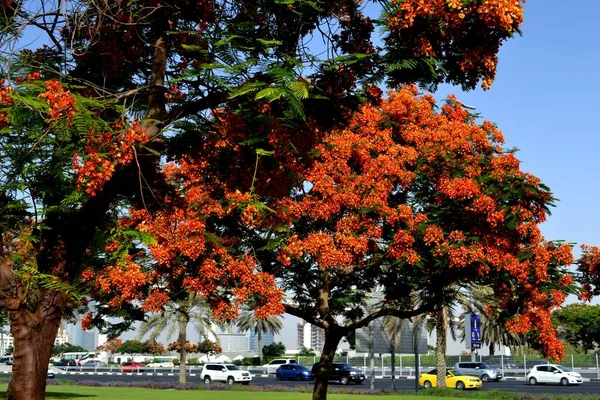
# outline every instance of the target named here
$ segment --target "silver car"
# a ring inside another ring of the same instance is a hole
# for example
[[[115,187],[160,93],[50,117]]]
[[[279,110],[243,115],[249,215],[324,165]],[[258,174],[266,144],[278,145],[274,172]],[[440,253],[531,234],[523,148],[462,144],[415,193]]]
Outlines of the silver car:
[[[493,381],[498,381],[503,378],[502,371],[498,369],[494,369],[490,367],[486,364],[481,362],[459,362],[455,364],[455,369],[459,370],[467,375],[476,376],[480,377],[482,381],[486,382]]]

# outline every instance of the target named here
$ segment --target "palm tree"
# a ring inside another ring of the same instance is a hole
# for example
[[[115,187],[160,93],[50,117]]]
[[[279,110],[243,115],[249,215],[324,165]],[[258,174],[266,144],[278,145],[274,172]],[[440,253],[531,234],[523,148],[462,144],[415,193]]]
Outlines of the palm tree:
[[[187,298],[177,301],[169,303],[163,312],[153,314],[145,321],[141,325],[139,330],[138,339],[142,339],[146,334],[150,333],[149,340],[156,340],[159,335],[166,331],[167,342],[177,330],[178,336],[177,340],[180,345],[180,355],[179,384],[186,384],[186,355],[187,327],[190,322],[193,323],[201,337],[206,335],[206,333],[210,333],[216,338],[217,336],[212,327],[213,322],[209,308],[204,299],[194,294],[190,294]]]
[[[263,319],[256,318],[254,312],[250,310],[245,310],[240,315],[236,325],[241,332],[255,331],[253,332],[257,335],[259,354],[260,364],[263,365],[262,337],[262,333],[271,333],[275,334],[280,332],[283,327],[283,323],[279,317],[271,317]]]
[[[479,315],[481,319],[481,335],[483,343],[489,347],[490,356],[495,354],[496,345],[515,346],[523,346],[527,340],[523,334],[513,334],[506,329],[500,314],[495,307],[488,307],[497,305],[497,301],[492,288],[485,286],[470,286],[470,294],[462,297],[463,307],[467,312]],[[463,331],[462,335],[464,338],[464,322],[460,325]]]
[[[381,320],[381,326],[384,332],[389,345],[390,352],[391,358],[391,390],[395,392],[395,356],[396,352],[400,347],[401,332],[405,320],[397,317],[391,316],[384,316]]]

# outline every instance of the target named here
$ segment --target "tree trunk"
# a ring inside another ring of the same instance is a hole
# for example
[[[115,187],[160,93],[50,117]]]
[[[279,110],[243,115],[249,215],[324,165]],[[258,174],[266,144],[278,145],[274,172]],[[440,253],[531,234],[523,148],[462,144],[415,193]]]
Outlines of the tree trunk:
[[[395,346],[391,346],[390,348],[391,360],[391,392],[395,391]]]
[[[368,336],[369,334],[368,342],[368,346],[370,365],[370,389],[373,390],[375,389],[375,373],[374,350],[374,336],[372,322],[370,322],[368,326]]]
[[[437,388],[446,388],[446,346],[447,348],[446,340],[448,325],[447,312],[446,307],[443,307],[435,313],[436,335],[436,356],[437,360],[436,364],[437,370]]]
[[[494,356],[495,354],[495,345],[492,341],[489,345],[489,354],[490,356]]]
[[[262,335],[262,331],[259,329],[257,333],[257,340],[259,355],[260,365],[263,365],[263,354]]]
[[[325,329],[325,341],[319,362],[319,366],[316,373],[315,380],[315,384],[313,390],[313,400],[326,400],[327,396],[327,392],[330,374],[337,347],[343,335],[343,332],[336,330]]]
[[[57,292],[47,290],[42,292],[42,296],[34,313],[26,309],[24,305],[17,310],[9,313],[14,344],[12,375],[7,392],[7,400],[45,400],[45,392],[48,366],[53,346],[62,316],[61,297]]]
[[[187,351],[186,347],[187,337],[187,322],[183,319],[179,319],[179,329],[178,340],[180,344],[180,358],[179,375],[178,384],[183,385],[186,383],[186,361]],[[208,353],[207,356],[208,359]]]

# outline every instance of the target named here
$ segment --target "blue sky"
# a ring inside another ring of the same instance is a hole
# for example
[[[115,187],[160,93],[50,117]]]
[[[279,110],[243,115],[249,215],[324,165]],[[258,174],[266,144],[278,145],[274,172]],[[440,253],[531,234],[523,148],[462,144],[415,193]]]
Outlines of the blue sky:
[[[483,117],[496,123],[504,134],[507,146],[519,148],[518,158],[522,161],[522,169],[539,177],[549,186],[560,201],[547,222],[541,226],[546,239],[561,239],[577,243],[600,244],[600,215],[596,210],[599,193],[596,183],[596,175],[599,171],[600,128],[594,117],[600,101],[600,83],[594,67],[600,57],[600,45],[596,18],[600,11],[600,2],[593,0],[581,0],[573,3],[556,0],[540,1],[530,1],[525,4],[525,18],[522,37],[517,37],[505,44],[500,51],[497,79],[489,92],[480,90],[464,93],[457,88],[447,87],[441,88],[436,97],[455,92],[464,103],[475,106]]]

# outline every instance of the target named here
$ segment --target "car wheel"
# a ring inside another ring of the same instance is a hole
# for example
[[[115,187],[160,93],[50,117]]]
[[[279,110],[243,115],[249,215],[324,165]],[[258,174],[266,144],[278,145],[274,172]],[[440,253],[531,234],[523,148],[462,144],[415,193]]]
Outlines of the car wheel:
[[[481,376],[481,380],[484,382],[489,382],[490,380],[490,379],[489,375],[485,374]]]
[[[280,381],[284,380],[283,379],[281,375],[277,373],[276,375],[275,373],[276,380]]]
[[[462,381],[458,381],[456,384],[456,389],[460,390],[464,390],[465,389],[465,385]]]
[[[423,385],[425,387],[423,388],[429,389],[433,386],[432,385],[430,381],[425,381]]]
[[[298,374],[297,379],[300,381],[304,380],[304,378],[302,374]]]
[[[568,386],[569,382],[567,378],[562,378],[560,382],[561,385],[564,386]]]
[[[529,384],[532,385],[532,386],[537,384],[537,381],[535,377],[530,377],[529,380]]]
[[[226,383],[229,385],[233,385],[235,382],[235,381],[234,377],[230,376],[227,379]]]
[[[210,375],[209,377],[208,375],[204,377],[204,383],[208,385],[209,383],[210,385],[211,381]]]
[[[345,377],[341,377],[340,381],[342,385],[347,385],[349,384],[349,380],[348,377],[344,376]]]

